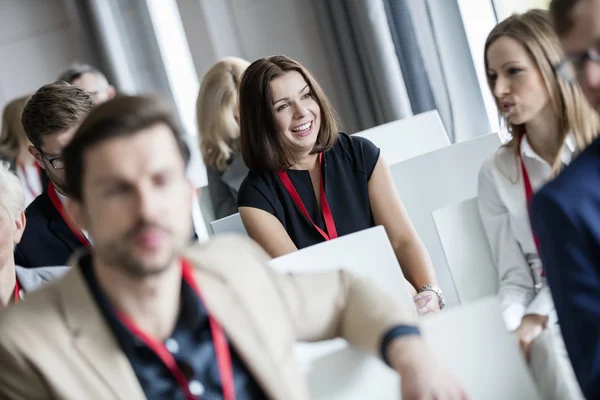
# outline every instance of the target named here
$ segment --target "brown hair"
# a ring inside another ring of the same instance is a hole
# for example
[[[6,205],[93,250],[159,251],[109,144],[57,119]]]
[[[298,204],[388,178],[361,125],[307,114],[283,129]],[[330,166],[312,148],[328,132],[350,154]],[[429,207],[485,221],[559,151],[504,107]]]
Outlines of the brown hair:
[[[21,156],[26,153],[29,142],[22,125],[21,118],[23,110],[29,99],[29,96],[25,96],[13,100],[6,105],[2,114],[2,129],[0,133],[0,154],[8,157],[18,163]]]
[[[243,75],[239,94],[241,135],[240,133],[242,155],[245,163],[251,170],[260,171],[277,171],[287,169],[296,162],[293,144],[283,135],[278,131],[275,120],[270,83],[273,79],[280,77],[291,71],[296,71],[303,76],[321,110],[321,124],[317,139],[311,153],[318,153],[331,149],[337,140],[338,132],[338,125],[335,113],[328,99],[319,85],[309,72],[297,62],[285,56],[272,56],[267,58],[260,59],[252,63]]]
[[[532,57],[541,73],[550,98],[551,104],[559,124],[559,135],[556,139],[562,147],[569,132],[573,132],[578,149],[584,149],[597,136],[600,129],[600,122],[596,113],[590,106],[580,88],[577,84],[558,79],[553,66],[557,64],[565,57],[558,39],[553,30],[547,12],[542,10],[531,10],[523,14],[516,14],[509,17],[496,26],[489,35],[485,44],[484,59],[486,72],[489,68],[487,54],[490,46],[501,37],[510,37],[518,41]],[[505,146],[513,148],[518,159],[520,152],[518,145],[523,134],[522,126],[516,126],[505,121],[512,138]],[[558,172],[563,164],[557,153],[553,166],[554,173]],[[490,90],[494,91],[494,83],[488,75],[488,83]],[[500,114],[503,114],[497,99],[495,100]]]
[[[225,170],[232,155],[239,147],[240,127],[234,116],[234,111],[238,106],[238,91],[242,75],[250,63],[240,58],[230,57],[217,62],[205,75],[202,81],[196,105],[197,109],[197,119],[200,136],[200,148],[205,164],[219,171]]]
[[[117,137],[132,136],[144,129],[159,124],[166,124],[172,131],[185,164],[187,166],[190,156],[189,150],[182,136],[182,129],[170,106],[156,96],[118,96],[96,107],[78,128],[71,141],[62,152],[65,164],[65,178],[69,195],[82,202],[82,183],[84,172],[84,157],[86,152],[98,144]]]
[[[30,141],[36,148],[41,149],[43,136],[61,133],[77,125],[94,107],[94,103],[91,95],[80,88],[64,82],[57,82],[42,86],[31,98],[24,108],[21,121],[26,134]]]
[[[557,35],[561,37],[569,33],[573,26],[572,16],[572,12],[575,7],[580,4],[580,0],[552,0],[549,7],[551,18]]]

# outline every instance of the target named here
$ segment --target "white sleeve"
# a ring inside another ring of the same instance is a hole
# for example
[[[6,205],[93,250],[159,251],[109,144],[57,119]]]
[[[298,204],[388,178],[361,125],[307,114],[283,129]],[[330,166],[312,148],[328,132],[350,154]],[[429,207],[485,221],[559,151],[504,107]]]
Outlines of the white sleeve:
[[[487,162],[481,168],[479,176],[478,194],[479,208],[482,221],[491,249],[494,262],[498,272],[500,286],[499,293],[504,320],[508,330],[512,331],[518,327],[527,307],[535,295],[534,285],[529,266],[518,242],[512,233],[508,211],[501,199],[491,170],[494,166]]]
[[[545,284],[528,306],[525,311],[525,314],[533,314],[544,315],[549,316],[549,324],[555,323],[556,314],[554,311],[554,305],[552,297],[549,286]]]

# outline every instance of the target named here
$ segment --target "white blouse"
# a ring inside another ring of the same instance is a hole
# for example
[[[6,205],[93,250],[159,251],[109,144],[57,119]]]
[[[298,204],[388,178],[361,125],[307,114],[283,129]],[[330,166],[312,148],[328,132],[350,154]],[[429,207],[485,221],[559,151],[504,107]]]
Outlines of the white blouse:
[[[528,211],[520,164],[514,153],[514,149],[502,147],[483,163],[479,176],[478,195],[480,213],[498,272],[500,284],[499,294],[506,327],[511,331],[518,327],[524,315],[529,314],[549,315],[551,324],[556,322],[556,315],[550,291],[542,274],[542,267],[533,236]],[[532,149],[525,136],[521,143],[520,152],[534,192],[543,186],[551,177],[552,167]],[[573,138],[569,136],[561,150],[560,157],[563,164],[568,165],[572,159],[575,149]]]

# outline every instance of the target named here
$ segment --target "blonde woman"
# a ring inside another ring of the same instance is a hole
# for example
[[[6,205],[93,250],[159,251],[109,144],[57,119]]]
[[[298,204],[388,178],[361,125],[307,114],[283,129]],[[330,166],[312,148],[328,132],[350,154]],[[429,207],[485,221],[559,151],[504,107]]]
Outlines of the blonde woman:
[[[530,360],[531,368],[545,399],[577,399],[582,398],[567,357],[557,321],[552,298],[544,276],[535,238],[532,233],[529,216],[529,203],[533,194],[575,156],[577,151],[593,140],[600,128],[597,117],[576,85],[557,79],[553,67],[563,59],[564,55],[545,11],[532,10],[524,14],[511,16],[493,29],[485,44],[485,62],[489,85],[501,114],[513,138],[482,165],[479,178],[479,206],[482,220],[499,274],[501,305],[507,328],[514,332],[524,353]]]
[[[237,195],[240,186],[248,171],[241,157],[239,146],[239,132],[238,89],[242,74],[249,65],[247,61],[238,58],[230,57],[217,62],[206,74],[202,81],[197,102],[197,116],[200,133],[200,148],[207,170],[210,195],[216,218],[219,219],[237,212]]]
[[[6,105],[3,111],[2,120],[2,130],[0,136],[0,159],[9,163],[13,172],[15,172],[19,178],[25,195],[25,204],[28,205],[42,192],[45,181],[45,177],[35,161],[34,157],[29,153],[28,148],[31,144],[28,139],[21,123],[21,115],[23,110],[29,99],[29,96],[25,96],[13,100]]]
[[[0,162],[0,311],[10,304],[20,302],[28,292],[35,290],[46,282],[56,279],[64,274],[68,268],[62,267],[23,268],[15,265],[13,254],[14,247],[21,239],[26,223],[24,208],[24,195],[18,178],[10,171],[7,163]]]

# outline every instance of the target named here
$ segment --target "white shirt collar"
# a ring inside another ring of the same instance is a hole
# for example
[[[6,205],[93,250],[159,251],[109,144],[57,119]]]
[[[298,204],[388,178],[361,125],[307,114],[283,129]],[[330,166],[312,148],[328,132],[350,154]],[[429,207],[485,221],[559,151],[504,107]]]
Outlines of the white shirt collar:
[[[568,134],[564,144],[560,152],[560,159],[564,165],[568,165],[571,161],[573,157],[574,153],[576,149],[575,142],[572,134]],[[535,152],[529,143],[526,135],[524,135],[521,141],[520,152],[522,157],[532,158],[544,163],[544,164],[549,165],[546,161]]]
[[[59,199],[63,206],[65,206],[68,199],[68,197],[62,194],[55,188],[54,189]],[[82,232],[87,239],[92,243],[88,233],[87,231],[82,229]]]
[[[63,206],[67,204],[66,203],[68,199],[68,197],[62,194],[55,188],[54,189],[59,199],[63,205]]]

